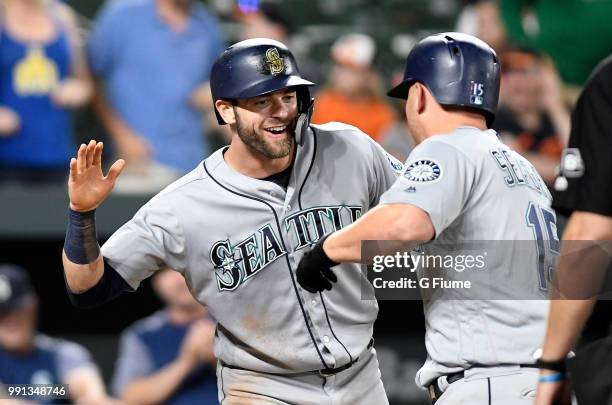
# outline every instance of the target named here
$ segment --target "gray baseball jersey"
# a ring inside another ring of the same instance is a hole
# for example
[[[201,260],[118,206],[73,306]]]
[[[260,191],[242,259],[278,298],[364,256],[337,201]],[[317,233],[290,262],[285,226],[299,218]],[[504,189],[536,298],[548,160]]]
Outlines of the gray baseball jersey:
[[[297,284],[294,272],[303,253],[324,235],[350,224],[378,202],[381,195],[393,184],[403,166],[366,135],[354,127],[338,123],[312,126],[302,145],[298,145],[294,164],[287,189],[272,182],[243,176],[227,165],[223,157],[224,149],[217,151],[190,173],[166,188],[138,211],[134,218],[119,229],[102,247],[103,256],[133,288],[157,270],[169,266],[183,274],[191,291],[197,300],[208,307],[218,324],[214,353],[223,363],[255,371],[278,373],[307,371],[343,366],[364,351],[371,337],[378,308],[376,300],[361,300],[362,272],[357,264],[343,264],[337,273],[339,280],[332,291],[319,294],[308,293]]]
[[[542,242],[554,249],[557,242],[554,211],[550,207],[551,197],[545,184],[529,162],[503,144],[492,130],[483,131],[470,127],[461,127],[450,133],[429,138],[414,149],[405,165],[405,172],[381,198],[381,204],[406,203],[419,207],[429,214],[435,230],[436,240],[424,246],[426,253],[436,252],[436,247],[464,241],[528,241],[533,248],[530,254],[522,254],[518,242],[496,242],[494,256],[487,259],[487,272],[478,277],[486,282],[507,277],[508,269],[520,274],[510,275],[514,281],[521,277],[521,288],[530,288],[538,293],[533,297],[544,298],[548,274],[542,271],[537,250]],[[426,343],[428,358],[416,377],[418,385],[426,386],[437,377],[464,369],[476,364],[488,365],[533,363],[532,354],[543,342],[548,305],[546,300],[506,300],[518,286],[501,283],[490,287],[498,289],[490,299],[470,299],[470,290],[429,289],[424,294],[424,308],[426,319]]]

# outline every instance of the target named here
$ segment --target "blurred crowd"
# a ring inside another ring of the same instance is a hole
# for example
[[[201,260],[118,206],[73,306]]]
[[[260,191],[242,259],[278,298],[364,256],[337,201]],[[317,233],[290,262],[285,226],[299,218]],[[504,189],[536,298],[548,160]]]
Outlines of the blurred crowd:
[[[360,128],[403,162],[413,147],[403,115],[403,106],[386,97],[383,90],[398,81],[400,76],[381,69],[380,54],[385,45],[376,39],[376,29],[347,31],[329,41],[324,60],[315,57],[299,42],[299,30],[280,3],[235,2],[230,21],[220,19],[208,4],[193,0],[107,0],[89,24],[61,0],[0,0],[0,186],[10,182],[39,185],[65,183],[69,162],[81,141],[89,140],[88,134],[78,134],[74,118],[89,108],[103,128],[111,159],[124,158],[128,167],[115,186],[118,193],[152,194],[195,167],[201,160],[228,141],[225,129],[216,125],[208,82],[211,64],[229,43],[246,38],[268,37],[287,43],[297,57],[303,75],[316,83],[313,124],[340,121]],[[195,403],[216,403],[215,361],[212,346],[215,324],[190,294],[181,275],[168,269],[155,277],[154,288],[165,304],[165,308],[128,328],[122,333],[113,381],[108,391],[89,352],[79,344],[43,335],[36,330],[38,301],[24,269],[6,265],[0,267],[0,381],[7,383],[70,383],[70,395],[76,403]],[[551,188],[570,130],[570,113],[581,85],[596,63],[612,52],[612,27],[607,20],[612,11],[612,3],[544,0],[479,0],[462,2],[455,26],[445,28],[477,35],[496,50],[501,63],[502,76],[499,112],[493,126],[505,143],[528,158]],[[404,49],[392,71],[401,72],[408,49]],[[577,29],[567,26],[567,15],[571,15]]]
[[[328,40],[326,56],[315,58],[304,43],[304,35],[280,2],[234,1],[230,14],[219,18],[216,8],[196,0],[108,0],[102,4],[93,21],[87,22],[61,0],[0,0],[0,184],[9,181],[24,183],[65,183],[67,166],[79,143],[97,134],[87,127],[75,134],[75,118],[84,110],[93,111],[104,132],[96,135],[111,145],[106,160],[120,156],[128,162],[127,170],[118,181],[116,193],[152,194],[195,167],[206,155],[227,143],[227,133],[215,124],[207,81],[211,64],[228,43],[247,38],[268,37],[287,43],[297,55],[304,76],[317,83],[313,123],[340,121],[356,126],[376,140],[401,160],[405,160],[413,145],[407,134],[401,105],[390,101],[382,91],[399,78],[381,68],[380,54],[392,46],[376,40],[375,26],[368,32],[347,31]],[[456,1],[461,7],[452,30],[470,33],[486,41],[499,53],[503,74],[499,117],[493,125],[505,142],[528,157],[550,185],[569,134],[569,115],[578,90],[595,64],[610,52],[612,31],[601,14],[612,9],[608,1],[586,3],[576,0],[564,2],[562,7],[552,0],[505,1],[501,0]],[[563,20],[570,13],[584,30],[568,29]],[[401,62],[410,49],[405,47],[396,56],[395,73],[402,70]],[[589,38],[589,47],[578,46]]]
[[[42,305],[25,269],[14,265],[0,264],[0,402],[5,403],[9,387],[19,384],[60,384],[67,387],[67,393],[59,398],[44,396],[26,398],[33,403],[70,403],[98,405],[109,404],[195,404],[210,405],[218,403],[215,371],[216,359],[213,352],[214,322],[208,317],[206,309],[192,296],[182,275],[170,269],[159,272],[153,279],[153,289],[165,305],[162,309],[128,327],[119,338],[119,347],[110,390],[106,389],[100,370],[89,351],[78,343],[46,335],[37,330],[38,309]],[[29,401],[14,401],[25,405]]]

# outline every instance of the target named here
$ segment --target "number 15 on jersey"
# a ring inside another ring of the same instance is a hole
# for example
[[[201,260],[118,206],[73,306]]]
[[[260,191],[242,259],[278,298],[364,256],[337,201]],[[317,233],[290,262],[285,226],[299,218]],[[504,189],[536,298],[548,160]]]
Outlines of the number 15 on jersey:
[[[556,259],[560,251],[560,244],[557,233],[556,220],[556,216],[554,211],[550,209],[531,202],[530,201],[526,214],[527,225],[531,228],[536,239],[536,244],[538,259],[538,268],[539,288],[544,291],[548,290],[549,284],[552,280]]]

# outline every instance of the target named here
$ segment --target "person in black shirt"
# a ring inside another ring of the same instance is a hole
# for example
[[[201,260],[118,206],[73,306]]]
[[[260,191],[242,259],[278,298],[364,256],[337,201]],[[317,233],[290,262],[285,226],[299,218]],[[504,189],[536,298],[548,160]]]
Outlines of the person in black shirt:
[[[554,183],[555,199],[553,205],[559,213],[571,215],[563,236],[564,242],[557,268],[558,294],[575,300],[555,299],[551,304],[547,334],[539,362],[541,372],[535,405],[570,404],[570,392],[565,373],[565,358],[576,343],[593,309],[596,295],[600,292],[601,284],[597,284],[610,260],[612,231],[612,54],[595,69],[584,88],[572,116],[572,126],[569,146],[563,153],[559,173]],[[595,356],[586,354],[587,372],[577,372],[572,364],[572,381],[579,404],[609,404],[612,388],[610,377],[612,362],[607,361],[612,355],[609,338],[599,345]],[[581,287],[591,287],[589,292],[577,297],[568,294],[567,283],[561,284],[565,276],[582,281]],[[591,384],[591,389],[583,389],[585,382]],[[572,363],[576,364],[580,358],[580,353]],[[570,249],[577,251],[579,255],[571,254]],[[581,249],[576,250],[576,244],[582,244]],[[589,286],[583,281],[587,281],[594,285]],[[589,396],[581,398],[584,393]],[[595,365],[599,361],[601,366]]]

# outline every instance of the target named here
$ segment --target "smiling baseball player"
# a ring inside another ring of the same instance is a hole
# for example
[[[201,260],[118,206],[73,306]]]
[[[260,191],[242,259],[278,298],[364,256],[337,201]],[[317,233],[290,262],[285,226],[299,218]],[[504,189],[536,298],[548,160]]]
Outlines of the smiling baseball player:
[[[361,240],[434,241],[423,246],[423,250],[435,252],[441,246],[473,241],[526,241],[534,248],[558,249],[554,211],[550,209],[551,196],[541,178],[529,162],[503,144],[489,127],[495,115],[499,91],[499,63],[495,52],[484,42],[471,36],[457,33],[444,33],[427,37],[414,47],[407,59],[404,81],[387,94],[406,100],[406,114],[411,133],[419,145],[410,155],[403,174],[381,198],[381,204],[351,225],[323,239],[302,259],[297,271],[298,281],[306,289],[312,292],[330,288],[336,273],[339,279],[343,269],[329,270],[339,262],[358,262],[361,258]],[[532,404],[538,376],[532,356],[543,338],[548,302],[541,300],[483,300],[466,290],[443,291],[442,287],[424,292],[427,360],[416,376],[417,384],[429,390],[432,401],[439,404],[504,405]],[[512,248],[521,249],[521,245],[498,242],[495,262],[481,278],[516,270],[515,276],[533,281],[527,287],[536,292],[531,297],[545,298],[548,276],[542,267],[545,254],[521,255]],[[534,259],[522,268],[517,261]],[[504,293],[514,285],[498,286]]]
[[[181,272],[195,298],[206,306],[218,323],[214,349],[219,360],[218,377],[221,404],[387,404],[372,340],[373,324],[379,310],[375,300],[361,300],[362,273],[357,265],[346,264],[340,277],[341,287],[329,292],[308,293],[297,284],[294,272],[301,255],[326,234],[349,225],[378,203],[379,197],[391,186],[402,166],[366,135],[355,128],[342,124],[309,125],[312,102],[308,88],[314,84],[300,77],[293,55],[282,43],[256,38],[240,42],[228,48],[215,62],[211,74],[211,88],[219,124],[229,124],[233,135],[230,146],[213,153],[188,175],[166,188],[139,210],[135,217],[114,233],[99,251],[95,235],[94,209],[107,197],[124,164],[120,160],[111,167],[108,177],[103,177],[100,167],[101,144],[81,145],[77,158],[72,160],[69,187],[71,212],[64,250],[64,270],[73,301],[85,305],[103,302],[122,291],[136,289],[142,280],[166,266]]]

